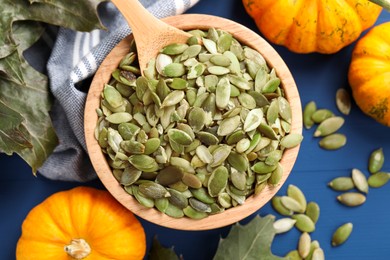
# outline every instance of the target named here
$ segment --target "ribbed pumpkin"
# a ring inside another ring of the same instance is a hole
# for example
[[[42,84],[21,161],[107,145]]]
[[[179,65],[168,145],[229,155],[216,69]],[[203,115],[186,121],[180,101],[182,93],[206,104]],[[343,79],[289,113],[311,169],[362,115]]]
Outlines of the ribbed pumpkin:
[[[379,122],[390,127],[390,22],[388,22],[377,26],[372,29],[363,37],[359,40],[354,49],[348,75],[349,84],[351,86],[354,99],[363,112],[372,117]]]
[[[319,1],[307,0],[243,0],[243,3],[249,15],[253,18],[264,37],[273,43],[287,47],[291,51],[299,53],[306,53],[317,52],[327,54],[334,53],[353,42],[360,36],[361,32],[374,24],[378,17],[381,11],[381,7],[366,0],[323,0]]]
[[[143,258],[146,250],[145,234],[143,228],[134,215],[115,200],[108,192],[87,187],[78,187],[68,191],[64,191],[53,194],[30,211],[22,225],[22,234],[18,242],[16,252],[16,258],[20,260],[29,259],[33,260],[50,259],[60,260],[83,259],[100,260],[107,259],[126,260]]]

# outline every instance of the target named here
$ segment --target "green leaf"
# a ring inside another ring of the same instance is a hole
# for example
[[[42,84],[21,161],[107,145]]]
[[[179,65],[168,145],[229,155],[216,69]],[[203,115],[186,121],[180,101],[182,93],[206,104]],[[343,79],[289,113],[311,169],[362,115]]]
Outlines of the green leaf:
[[[158,237],[154,237],[152,244],[152,246],[149,253],[149,260],[178,260],[180,259],[176,254],[173,249],[174,248],[166,248],[161,245],[157,238]]]
[[[45,161],[53,151],[58,142],[49,114],[52,103],[52,99],[49,91],[47,78],[32,68],[23,57],[23,52],[39,39],[44,29],[42,22],[81,31],[87,31],[104,28],[99,19],[97,12],[97,6],[104,0],[67,1],[51,0],[11,0],[0,0],[2,11],[0,21],[0,152],[4,152],[9,155],[17,153],[31,166],[34,173]]]
[[[225,239],[221,239],[216,253],[213,259],[216,260],[264,260],[285,259],[272,254],[271,250],[271,246],[275,233],[273,226],[275,216],[269,215],[262,218],[257,216],[244,226],[238,223],[232,227],[228,235]]]
[[[23,132],[20,128],[21,124],[23,121],[23,116],[16,111],[9,107],[7,105],[0,101],[0,146],[6,154],[10,154],[14,151],[32,147],[30,140],[29,141],[30,136],[24,136]]]
[[[2,135],[3,140],[0,144],[0,149],[10,154],[14,151],[21,156],[32,168],[34,173],[41,166],[54,149],[58,142],[53,128],[51,122],[48,112],[51,106],[51,101],[47,87],[47,79],[27,64],[24,60],[20,59],[19,64],[24,83],[20,84],[15,82],[0,79],[0,100],[2,103],[2,112],[8,114],[10,110],[15,112],[11,115],[18,115],[18,120],[11,121],[11,118],[5,118],[1,125],[6,127],[3,129],[8,129],[7,136],[21,136],[30,143],[30,145],[16,146]],[[11,55],[18,55],[16,53]]]

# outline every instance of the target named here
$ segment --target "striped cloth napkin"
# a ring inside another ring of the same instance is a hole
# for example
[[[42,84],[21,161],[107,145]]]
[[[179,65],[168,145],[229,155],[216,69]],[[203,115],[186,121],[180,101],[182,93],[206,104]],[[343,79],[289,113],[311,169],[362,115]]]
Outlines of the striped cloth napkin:
[[[59,138],[59,144],[45,163],[38,171],[42,175],[50,179],[83,182],[97,178],[86,152],[83,124],[83,116],[86,97],[91,78],[103,60],[116,44],[131,32],[125,20],[119,13],[112,3],[106,2],[99,9],[99,15],[103,23],[109,30],[95,30],[88,33],[78,32],[64,28],[60,28],[56,37],[47,66],[47,71],[50,83],[50,89],[55,98],[51,114],[54,127]],[[139,0],[147,9],[158,18],[181,14],[195,4],[199,0]]]

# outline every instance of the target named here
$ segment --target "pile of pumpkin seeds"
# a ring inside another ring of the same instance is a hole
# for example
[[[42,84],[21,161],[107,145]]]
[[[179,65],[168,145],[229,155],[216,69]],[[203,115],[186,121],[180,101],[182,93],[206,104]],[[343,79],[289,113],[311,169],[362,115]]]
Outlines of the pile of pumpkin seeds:
[[[292,229],[295,226],[301,233],[302,231],[298,244],[297,249],[290,252],[285,256],[289,259],[325,259],[324,253],[320,246],[319,242],[316,240],[311,241],[310,233],[315,231],[315,227],[320,215],[320,206],[314,201],[307,202],[305,195],[297,186],[290,184],[287,189],[287,196],[274,196],[271,202],[274,209],[281,215],[286,216],[286,217],[279,219],[274,222],[274,228],[277,234],[285,233]]]
[[[142,76],[137,66],[136,55],[133,51],[126,55],[112,74],[112,79],[104,87],[101,97],[101,105],[97,112],[99,116],[95,136],[104,152],[115,177],[128,193],[134,196],[145,207],[155,207],[160,211],[172,217],[179,218],[185,216],[196,219],[200,219],[221,212],[231,207],[243,204],[248,196],[259,194],[268,185],[277,185],[283,176],[283,169],[280,163],[284,150],[299,145],[303,137],[299,134],[290,133],[292,112],[289,103],[286,99],[275,69],[270,69],[261,54],[249,47],[243,46],[230,34],[221,30],[211,28],[207,31],[193,30],[187,44],[171,44],[162,49],[156,58],[150,61]]]
[[[385,172],[381,171],[384,163],[384,154],[382,148],[379,148],[371,152],[368,162],[368,170],[371,175],[367,178],[365,174],[360,170],[355,168],[353,169],[350,177],[344,176],[335,178],[328,183],[329,187],[337,191],[341,191],[345,192],[337,197],[337,200],[344,205],[352,207],[359,206],[363,204],[366,200],[366,196],[369,190],[369,187],[374,188],[378,188],[383,186],[389,181],[390,177],[390,173]],[[359,192],[351,192],[352,189],[355,189]]]
[[[303,122],[306,129],[310,129],[313,125],[318,124],[318,125],[314,133],[314,137],[321,137],[319,144],[320,147],[327,150],[336,150],[342,147],[346,144],[347,140],[346,135],[337,132],[343,125],[345,121],[343,117],[337,116],[330,110],[325,108],[319,109],[314,101],[310,101],[305,105],[303,113]]]

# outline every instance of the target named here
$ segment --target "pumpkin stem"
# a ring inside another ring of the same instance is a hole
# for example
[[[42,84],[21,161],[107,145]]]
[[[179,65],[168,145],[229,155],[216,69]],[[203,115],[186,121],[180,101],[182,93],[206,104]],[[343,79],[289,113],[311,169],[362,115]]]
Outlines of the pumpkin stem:
[[[368,0],[384,8],[388,11],[390,11],[390,0]]]
[[[73,258],[78,260],[82,259],[86,257],[90,254],[91,250],[90,246],[89,245],[84,239],[80,238],[78,239],[72,239],[70,243],[70,244],[65,246],[64,249],[67,254]]]

